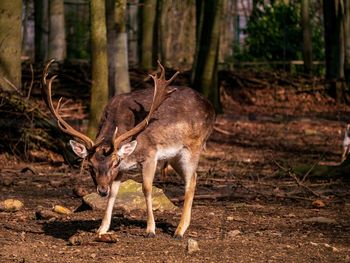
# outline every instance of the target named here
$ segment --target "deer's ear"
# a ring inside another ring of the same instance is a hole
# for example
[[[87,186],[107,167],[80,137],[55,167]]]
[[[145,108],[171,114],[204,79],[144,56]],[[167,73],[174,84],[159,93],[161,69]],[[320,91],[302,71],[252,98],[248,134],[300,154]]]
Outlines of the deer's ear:
[[[118,151],[118,156],[122,159],[128,156],[133,153],[133,152],[135,149],[137,145],[137,141],[135,140],[123,145]]]
[[[76,141],[72,140],[69,141],[71,147],[75,154],[81,158],[85,159],[84,158],[88,155],[88,152],[85,146],[85,145],[82,144]]]

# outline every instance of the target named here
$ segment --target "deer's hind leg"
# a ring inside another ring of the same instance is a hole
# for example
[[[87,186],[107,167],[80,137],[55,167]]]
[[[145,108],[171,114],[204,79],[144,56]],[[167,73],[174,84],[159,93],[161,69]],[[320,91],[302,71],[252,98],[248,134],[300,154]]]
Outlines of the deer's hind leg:
[[[197,164],[198,166],[199,155],[193,156],[190,152],[186,150],[177,161],[170,163],[174,169],[179,175],[183,176],[185,183],[185,193],[184,200],[183,209],[180,221],[174,235],[175,238],[182,238],[185,232],[190,224],[191,218],[191,212],[192,206],[196,185],[197,173],[196,175]]]

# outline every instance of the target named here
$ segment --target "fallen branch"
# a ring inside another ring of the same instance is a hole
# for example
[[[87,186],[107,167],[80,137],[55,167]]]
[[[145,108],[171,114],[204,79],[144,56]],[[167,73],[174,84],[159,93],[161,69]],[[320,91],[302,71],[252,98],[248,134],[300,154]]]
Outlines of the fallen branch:
[[[322,197],[321,195],[313,190],[297,177],[297,176],[294,172],[293,173],[291,168],[286,168],[284,167],[275,160],[273,160],[276,165],[285,172],[294,180],[298,187],[304,188],[305,189],[311,193],[319,198]],[[305,174],[303,178],[306,178],[308,173],[310,173],[312,169],[310,169],[307,174]]]

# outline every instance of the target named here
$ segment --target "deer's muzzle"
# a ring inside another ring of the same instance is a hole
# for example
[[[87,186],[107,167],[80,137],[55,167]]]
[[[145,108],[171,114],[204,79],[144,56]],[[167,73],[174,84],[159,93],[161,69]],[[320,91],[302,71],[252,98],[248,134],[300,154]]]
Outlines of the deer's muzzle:
[[[109,195],[110,189],[110,187],[108,186],[102,186],[98,185],[97,188],[97,192],[101,197],[105,197]]]

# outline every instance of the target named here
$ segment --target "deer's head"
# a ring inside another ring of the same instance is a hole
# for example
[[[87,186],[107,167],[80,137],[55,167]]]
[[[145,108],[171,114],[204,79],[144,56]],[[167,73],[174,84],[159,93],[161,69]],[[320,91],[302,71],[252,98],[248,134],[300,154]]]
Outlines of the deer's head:
[[[102,138],[94,141],[84,134],[78,131],[71,126],[59,115],[60,99],[56,108],[53,106],[51,85],[56,76],[47,79],[49,66],[55,61],[51,60],[46,65],[43,72],[42,83],[42,95],[51,113],[57,122],[58,126],[63,132],[72,136],[76,140],[70,140],[70,145],[77,156],[87,161],[91,176],[97,188],[97,192],[102,196],[108,196],[111,185],[118,175],[119,169],[122,164],[124,159],[131,155],[137,147],[137,141],[135,140],[121,144],[146,128],[153,113],[171,93],[177,89],[168,89],[169,84],[172,82],[179,72],[176,72],[170,80],[165,80],[165,69],[158,60],[158,64],[161,70],[160,77],[156,75],[150,75],[154,82],[154,91],[153,100],[148,115],[135,127],[124,133],[118,135],[118,127],[113,127],[114,131],[113,138]],[[112,141],[112,147],[108,146],[104,143],[105,140]]]

